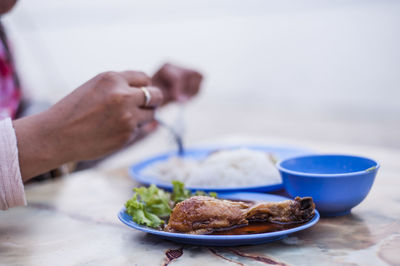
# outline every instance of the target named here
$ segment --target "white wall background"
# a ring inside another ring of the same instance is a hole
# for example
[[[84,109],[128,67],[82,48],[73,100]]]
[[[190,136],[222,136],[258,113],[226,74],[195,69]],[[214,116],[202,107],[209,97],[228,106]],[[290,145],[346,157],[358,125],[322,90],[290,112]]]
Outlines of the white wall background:
[[[230,111],[242,109],[242,121],[248,116],[257,116],[266,125],[263,132],[293,138],[318,138],[333,141],[339,140],[400,148],[400,1],[366,1],[286,0],[282,1],[260,0],[204,0],[200,1],[174,0],[165,1],[159,0],[134,1],[130,0],[101,1],[82,1],[20,0],[16,8],[3,19],[13,39],[25,85],[32,91],[35,98],[54,102],[98,72],[106,70],[139,69],[152,73],[162,62],[170,60],[200,69],[207,76],[203,92],[188,112],[192,112],[193,119],[201,119],[201,109],[225,110],[214,124],[225,123],[226,132],[233,129],[238,118],[229,116]],[[226,133],[215,129],[215,134]]]

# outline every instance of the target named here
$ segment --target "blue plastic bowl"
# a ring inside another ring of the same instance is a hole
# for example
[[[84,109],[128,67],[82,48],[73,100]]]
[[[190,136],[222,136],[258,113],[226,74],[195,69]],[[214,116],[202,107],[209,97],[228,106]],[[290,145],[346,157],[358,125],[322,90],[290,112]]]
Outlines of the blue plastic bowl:
[[[357,156],[341,155],[309,155],[289,158],[282,161],[277,164],[279,170],[286,190],[292,197],[298,196],[302,197],[310,195],[313,199],[319,212],[324,216],[338,216],[350,213],[351,209],[359,204],[368,194],[373,184],[377,172],[380,166],[377,162],[371,159]]]

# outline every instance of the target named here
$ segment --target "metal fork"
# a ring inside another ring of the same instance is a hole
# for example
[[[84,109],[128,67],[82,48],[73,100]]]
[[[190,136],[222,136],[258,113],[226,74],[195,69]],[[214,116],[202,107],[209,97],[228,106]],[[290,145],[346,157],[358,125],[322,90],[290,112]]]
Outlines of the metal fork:
[[[184,152],[184,147],[182,134],[182,130],[179,130],[180,132],[176,129],[165,122],[158,117],[156,116],[155,120],[162,126],[170,132],[170,133],[173,137],[176,144],[178,148],[178,154],[179,156],[183,156]],[[183,111],[182,106],[179,111],[178,117],[178,121],[179,123],[183,123],[182,114]],[[182,128],[182,124],[178,126]]]

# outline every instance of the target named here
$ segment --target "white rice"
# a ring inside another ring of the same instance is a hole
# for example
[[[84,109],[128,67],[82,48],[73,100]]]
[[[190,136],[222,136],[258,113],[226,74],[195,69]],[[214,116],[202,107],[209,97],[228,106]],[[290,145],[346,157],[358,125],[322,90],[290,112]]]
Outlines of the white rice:
[[[258,186],[259,185],[267,185],[281,183],[281,179],[279,173],[271,159],[269,154],[259,151],[241,148],[243,149],[223,150],[213,153],[202,161],[187,158],[173,157],[165,161],[157,163],[150,167],[144,170],[144,174],[156,177],[161,181],[170,182],[173,180],[178,180],[184,182],[186,186],[193,187],[214,187],[218,188]]]

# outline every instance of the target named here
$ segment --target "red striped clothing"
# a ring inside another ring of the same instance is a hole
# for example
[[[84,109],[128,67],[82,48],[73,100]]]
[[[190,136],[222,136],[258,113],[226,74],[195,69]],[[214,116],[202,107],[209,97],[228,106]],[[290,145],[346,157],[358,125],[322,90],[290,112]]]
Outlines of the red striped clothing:
[[[0,23],[0,120],[6,118],[6,117],[15,118],[19,105],[21,101],[21,92],[16,71],[14,65],[13,60],[5,33],[4,29]]]

